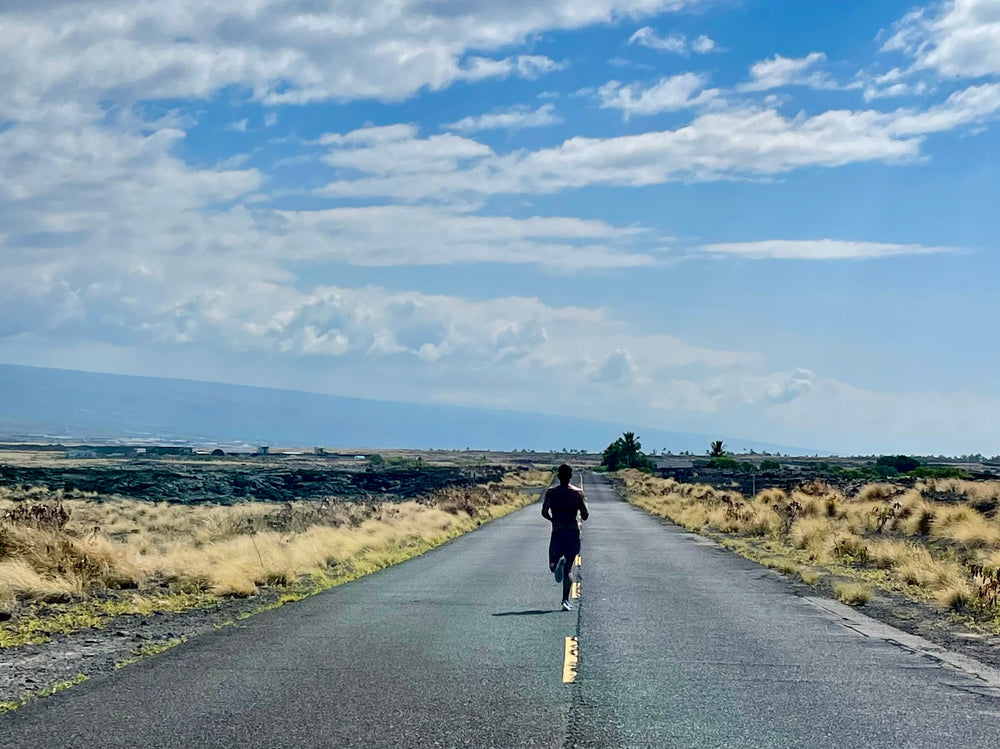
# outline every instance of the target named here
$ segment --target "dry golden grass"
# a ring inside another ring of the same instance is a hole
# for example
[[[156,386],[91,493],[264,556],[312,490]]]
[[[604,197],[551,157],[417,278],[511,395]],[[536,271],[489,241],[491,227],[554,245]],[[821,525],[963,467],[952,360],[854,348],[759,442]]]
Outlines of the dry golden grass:
[[[67,498],[60,492],[26,491],[16,500],[9,491],[0,504],[0,604],[8,607],[19,601],[66,602],[110,591],[130,591],[137,599],[151,592],[171,591],[226,596],[252,595],[261,585],[287,585],[306,578],[371,571],[424,550],[531,501],[531,497],[508,487],[449,488],[417,502],[375,504],[357,503],[297,503],[286,505],[251,503],[236,506],[156,504],[120,499]],[[68,510],[68,519],[61,520],[56,507]]]
[[[940,589],[936,594],[935,598],[939,606],[945,610],[954,611],[961,611],[973,605],[976,599],[975,593],[970,585],[964,581],[959,581],[945,588]]]
[[[862,584],[850,582],[838,582],[834,584],[834,593],[837,600],[849,605],[855,605],[867,603],[872,598],[872,590],[867,586]]]
[[[820,578],[820,574],[813,570],[800,569],[799,574],[802,581],[811,586],[816,585]]]
[[[548,486],[552,482],[554,474],[552,470],[537,469],[531,468],[531,469],[520,471],[511,471],[505,474],[499,486],[507,488],[519,488]]]
[[[867,485],[850,498],[821,482],[814,482],[790,492],[767,488],[751,498],[706,486],[680,484],[671,479],[661,479],[635,471],[621,471],[630,502],[692,530],[717,532],[746,539],[733,547],[771,567],[794,573],[796,565],[818,565],[842,575],[873,582],[922,600],[937,602],[944,610],[975,609],[1000,623],[993,599],[1000,568],[1000,482],[977,482],[958,480],[926,480],[909,489],[885,483]],[[805,581],[813,585],[819,578],[818,571],[798,570]]]

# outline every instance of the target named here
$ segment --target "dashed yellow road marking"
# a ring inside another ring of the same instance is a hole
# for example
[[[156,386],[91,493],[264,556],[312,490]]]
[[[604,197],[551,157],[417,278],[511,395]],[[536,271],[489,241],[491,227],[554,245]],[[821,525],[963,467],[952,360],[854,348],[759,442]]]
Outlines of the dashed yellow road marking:
[[[571,598],[576,599],[580,598],[580,582],[573,582],[571,588]]]
[[[578,566],[578,568],[582,566],[582,558],[580,554],[578,554],[575,559],[574,563],[577,568]]]
[[[579,657],[579,645],[577,636],[565,637],[563,679],[563,683],[570,683],[575,682],[577,674],[577,668]]]

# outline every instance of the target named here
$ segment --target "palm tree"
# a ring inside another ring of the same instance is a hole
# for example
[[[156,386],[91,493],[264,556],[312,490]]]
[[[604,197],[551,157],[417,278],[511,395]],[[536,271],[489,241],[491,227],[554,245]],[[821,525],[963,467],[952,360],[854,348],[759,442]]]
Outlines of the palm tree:
[[[711,457],[721,457],[725,455],[724,443],[721,439],[710,443],[710,451],[709,453]]]

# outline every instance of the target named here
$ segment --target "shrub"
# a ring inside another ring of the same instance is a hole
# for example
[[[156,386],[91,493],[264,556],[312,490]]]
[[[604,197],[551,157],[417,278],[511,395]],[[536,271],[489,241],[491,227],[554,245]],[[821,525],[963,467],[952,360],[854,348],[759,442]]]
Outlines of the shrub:
[[[926,478],[949,479],[949,478],[962,479],[970,477],[968,473],[952,466],[920,466],[908,472],[908,475],[920,478]]]
[[[920,467],[921,463],[914,458],[903,455],[895,456],[882,456],[878,458],[875,465],[876,469],[893,469],[897,473],[907,473]]]
[[[719,456],[711,458],[708,462],[708,467],[720,470],[740,470],[741,462],[729,456]]]

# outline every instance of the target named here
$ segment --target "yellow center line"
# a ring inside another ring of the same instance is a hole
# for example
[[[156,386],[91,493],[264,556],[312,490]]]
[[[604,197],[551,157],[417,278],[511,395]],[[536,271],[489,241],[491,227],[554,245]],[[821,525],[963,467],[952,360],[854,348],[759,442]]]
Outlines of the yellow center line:
[[[563,683],[570,683],[575,682],[577,674],[577,668],[579,656],[579,645],[577,636],[565,637],[563,679]]]
[[[582,559],[580,554],[578,554],[575,559],[574,563],[577,568],[578,566],[578,568],[582,566]]]
[[[571,598],[576,599],[580,598],[580,582],[573,582],[571,588]]]

